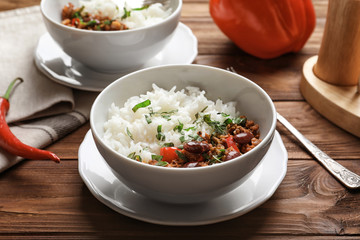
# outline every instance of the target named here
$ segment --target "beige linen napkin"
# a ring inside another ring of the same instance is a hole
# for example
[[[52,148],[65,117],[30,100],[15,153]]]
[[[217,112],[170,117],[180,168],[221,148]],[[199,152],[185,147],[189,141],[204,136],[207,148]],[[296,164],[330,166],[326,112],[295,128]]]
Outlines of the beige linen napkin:
[[[34,147],[42,148],[54,142],[77,128],[88,120],[91,105],[97,94],[89,92],[77,91],[54,82],[41,73],[36,67],[34,63],[34,53],[39,37],[43,35],[46,31],[41,15],[39,6],[34,6],[13,10],[0,12],[0,96],[4,94],[10,82],[17,77],[22,77],[24,82],[16,86],[13,93],[10,97],[10,108],[7,118],[7,122],[11,124],[11,129],[16,136],[25,143]],[[0,172],[1,172],[23,159],[16,156],[11,155],[0,148]]]

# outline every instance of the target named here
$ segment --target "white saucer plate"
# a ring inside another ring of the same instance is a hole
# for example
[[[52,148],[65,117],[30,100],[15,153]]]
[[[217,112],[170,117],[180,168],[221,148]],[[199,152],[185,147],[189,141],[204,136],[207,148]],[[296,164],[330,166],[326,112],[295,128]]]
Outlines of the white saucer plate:
[[[126,71],[119,73],[104,73],[95,71],[88,67],[83,65],[72,58],[62,51],[62,50],[52,38],[49,33],[46,33],[40,37],[38,44],[35,50],[35,64],[39,70],[52,80],[60,84],[77,89],[91,91],[99,92],[115,80],[129,73],[139,69],[133,69],[130,71]],[[191,64],[197,56],[197,39],[192,32],[186,25],[179,23],[174,35],[170,41],[160,53],[144,64],[141,68],[172,64]]]
[[[80,175],[92,194],[101,202],[107,206],[120,213],[129,217],[147,222],[164,225],[183,226],[210,224],[227,220],[240,216],[250,211],[259,206],[269,199],[274,193],[282,181],[287,171],[287,162],[288,158],[286,149],[277,130],[274,139],[267,154],[262,160],[248,180],[234,190],[220,197],[205,203],[183,205],[169,204],[154,201],[144,197],[131,190],[115,177],[98,151],[93,140],[91,130],[88,131],[79,149],[79,160],[78,164]]]

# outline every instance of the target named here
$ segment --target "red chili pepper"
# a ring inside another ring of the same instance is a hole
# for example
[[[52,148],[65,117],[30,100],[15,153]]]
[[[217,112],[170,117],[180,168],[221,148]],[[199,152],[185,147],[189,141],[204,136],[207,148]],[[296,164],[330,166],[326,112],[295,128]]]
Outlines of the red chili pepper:
[[[227,148],[228,148],[232,147],[235,151],[240,152],[235,142],[234,141],[233,137],[231,134],[230,136],[226,138],[226,140]]]
[[[172,160],[178,159],[178,155],[177,155],[176,151],[180,151],[182,150],[175,147],[162,147],[160,150],[160,155],[163,156],[162,160],[167,162],[170,163],[171,163]]]
[[[6,121],[6,115],[8,111],[10,106],[9,101],[9,97],[12,89],[16,82],[19,81],[23,82],[23,78],[15,78],[10,84],[4,96],[0,98],[0,147],[10,153],[27,159],[33,159],[42,160],[49,159],[55,161],[56,163],[60,163],[60,159],[54,153],[29,146],[21,142],[11,131]]]

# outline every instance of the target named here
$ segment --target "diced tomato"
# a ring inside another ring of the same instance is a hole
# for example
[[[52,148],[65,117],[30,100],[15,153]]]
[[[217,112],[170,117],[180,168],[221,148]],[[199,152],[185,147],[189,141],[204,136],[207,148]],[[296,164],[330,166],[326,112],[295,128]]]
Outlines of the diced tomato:
[[[160,150],[160,155],[163,156],[162,161],[167,161],[165,162],[171,163],[172,160],[178,159],[178,154],[177,156],[176,150],[181,151],[181,149],[174,147],[162,147]]]
[[[228,148],[232,147],[235,151],[240,152],[234,140],[232,135],[230,135],[230,136],[226,138],[226,140],[227,148]]]

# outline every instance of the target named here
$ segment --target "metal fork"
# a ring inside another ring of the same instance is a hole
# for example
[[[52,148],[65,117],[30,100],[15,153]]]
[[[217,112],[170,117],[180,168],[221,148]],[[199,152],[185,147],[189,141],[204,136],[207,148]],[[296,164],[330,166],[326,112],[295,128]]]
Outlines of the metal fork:
[[[334,160],[322,151],[303,135],[293,126],[282,116],[277,112],[277,120],[289,130],[300,142],[331,174],[337,179],[345,186],[351,189],[360,188],[360,176],[351,171],[340,164]],[[233,67],[230,67],[226,70],[236,73]]]

